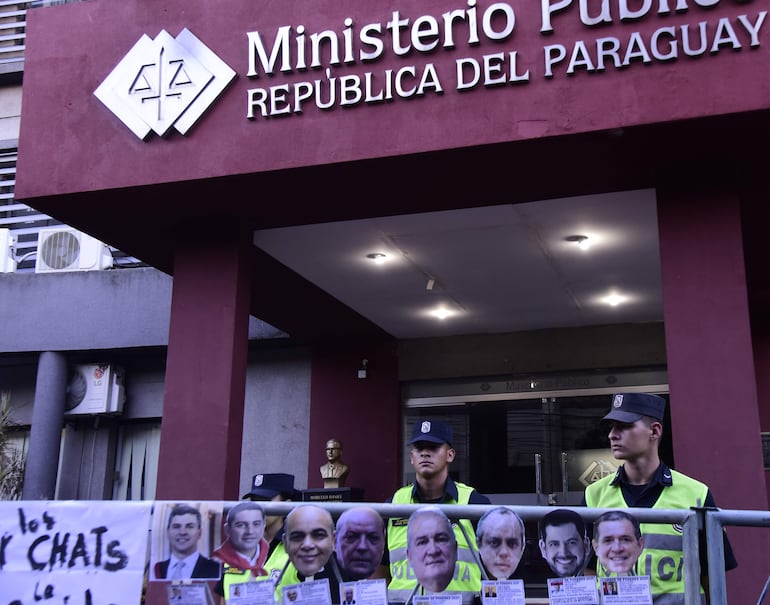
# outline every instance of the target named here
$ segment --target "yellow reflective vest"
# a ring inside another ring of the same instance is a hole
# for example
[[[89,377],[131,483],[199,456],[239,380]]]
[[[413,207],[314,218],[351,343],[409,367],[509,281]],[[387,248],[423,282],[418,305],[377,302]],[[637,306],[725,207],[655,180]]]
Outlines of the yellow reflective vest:
[[[684,574],[683,531],[678,524],[663,524],[641,523],[641,531],[645,542],[643,551],[637,564],[638,574],[649,576],[654,605],[684,605]],[[664,487],[660,496],[652,508],[657,509],[688,509],[694,506],[703,506],[708,490],[706,485],[676,471],[670,470],[672,485]],[[599,508],[628,508],[619,484],[612,485],[616,475],[609,475],[586,487],[585,497],[587,506]],[[705,605],[705,595],[701,593],[701,602]]]
[[[251,570],[241,570],[235,567],[226,564],[223,566],[222,585],[226,603],[230,597],[230,586],[234,584],[247,583],[245,582],[267,579],[267,576],[253,577]]]
[[[387,532],[391,580],[388,586],[388,601],[404,603],[417,584],[414,572],[408,564],[406,555],[407,545],[407,529],[408,519],[391,518],[388,523]],[[453,525],[458,547],[458,556],[454,577],[444,592],[463,592],[463,603],[471,602],[474,596],[479,594],[481,587],[481,572],[474,556],[477,548],[473,526],[469,520],[461,520]],[[397,490],[392,499],[392,504],[417,504],[413,499],[413,486],[409,485]],[[457,501],[447,500],[445,504],[468,504],[473,488],[455,481],[458,493]],[[467,540],[457,523],[462,524],[468,539]]]
[[[283,543],[279,543],[275,548],[264,565],[267,575],[256,579],[258,580],[268,580],[274,583],[275,587],[275,591],[274,596],[277,603],[282,602],[282,587],[288,585],[299,583],[298,573],[294,565],[289,562],[289,557],[285,550]]]

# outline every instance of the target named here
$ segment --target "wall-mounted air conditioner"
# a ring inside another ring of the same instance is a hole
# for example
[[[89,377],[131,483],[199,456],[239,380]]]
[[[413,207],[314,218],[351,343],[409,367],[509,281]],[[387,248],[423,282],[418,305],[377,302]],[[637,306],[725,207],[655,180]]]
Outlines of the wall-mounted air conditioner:
[[[15,242],[15,238],[7,228],[2,228],[0,231],[0,273],[4,273],[15,272],[17,264],[14,257]]]
[[[67,388],[65,415],[118,414],[122,412],[125,401],[124,372],[121,367],[106,364],[75,365]]]
[[[38,237],[38,249],[35,269],[36,273],[73,271],[84,271],[105,269],[113,266],[113,258],[107,245],[94,238],[69,227],[60,226],[40,229]]]

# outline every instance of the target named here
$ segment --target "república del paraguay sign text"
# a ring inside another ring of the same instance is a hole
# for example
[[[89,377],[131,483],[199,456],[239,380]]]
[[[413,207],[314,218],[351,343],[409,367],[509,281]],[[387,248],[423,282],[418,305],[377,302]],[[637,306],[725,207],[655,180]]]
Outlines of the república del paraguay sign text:
[[[476,0],[468,0],[466,6],[435,15],[408,15],[395,10],[387,21],[358,24],[350,17],[341,18],[339,29],[310,32],[302,24],[283,25],[272,31],[248,31],[248,77],[256,82],[282,74],[303,73],[312,77],[248,88],[246,116],[251,119],[296,115],[313,106],[323,110],[377,103],[471,89],[527,85],[536,78],[547,79],[675,61],[759,48],[767,11],[750,11],[755,0],[541,0],[538,22],[519,22],[515,3],[501,2],[480,6]],[[528,47],[528,61],[516,46],[517,32],[539,33],[543,41],[537,61]],[[553,40],[562,24],[577,19],[586,36],[567,43]],[[466,47],[471,52],[455,59],[453,66],[428,60],[431,53]],[[398,66],[353,73],[355,67],[373,65],[387,58],[404,59]],[[713,14],[720,5],[739,7],[738,14],[724,17]],[[604,27],[623,25],[623,34],[601,35]],[[635,28],[658,19],[654,27]],[[683,16],[676,25],[671,23],[671,16]]]

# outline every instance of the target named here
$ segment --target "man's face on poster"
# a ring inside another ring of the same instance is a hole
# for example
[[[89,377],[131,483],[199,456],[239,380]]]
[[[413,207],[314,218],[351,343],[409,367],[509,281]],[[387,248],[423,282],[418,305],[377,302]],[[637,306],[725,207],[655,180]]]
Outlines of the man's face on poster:
[[[325,566],[334,549],[334,532],[333,521],[330,514],[323,509],[316,506],[307,505],[299,507],[287,516],[284,540],[284,545],[291,562],[302,575],[306,577],[313,576]]]
[[[356,580],[369,578],[374,573],[381,562],[385,546],[383,523],[381,517],[374,511],[366,509],[348,509],[340,518],[337,525],[337,544],[336,551],[341,566],[350,578]]]
[[[585,562],[588,552],[588,540],[580,535],[574,523],[566,523],[562,525],[550,525],[545,528],[545,540],[540,540],[541,553],[551,569],[558,577],[568,577],[577,575],[583,572]]]
[[[196,515],[191,513],[172,516],[167,527],[167,534],[171,550],[177,557],[184,558],[194,553],[197,549],[198,542],[201,536],[201,528]]]
[[[446,589],[453,577],[457,558],[457,544],[453,533],[445,518],[437,514],[429,513],[419,514],[409,521],[408,536],[407,557],[409,564],[414,571],[418,582],[429,592],[440,592]]]
[[[600,564],[606,571],[619,574],[626,574],[632,571],[644,547],[643,537],[637,537],[633,524],[626,519],[603,521],[599,524],[597,534],[593,540],[593,546]]]
[[[501,580],[508,579],[514,572],[518,566],[522,556],[525,544],[520,521],[516,516],[509,514],[492,513],[484,520],[483,531],[478,547],[479,553],[486,569],[496,579]]]
[[[246,509],[238,512],[235,516],[232,521],[226,524],[225,529],[227,535],[235,550],[250,557],[254,554],[263,536],[265,527],[263,513],[256,509]]]

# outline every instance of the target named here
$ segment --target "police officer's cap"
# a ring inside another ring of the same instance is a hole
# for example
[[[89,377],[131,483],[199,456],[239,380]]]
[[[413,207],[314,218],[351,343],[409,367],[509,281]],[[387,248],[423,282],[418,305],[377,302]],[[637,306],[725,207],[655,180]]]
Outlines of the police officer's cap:
[[[666,403],[662,397],[655,395],[640,393],[620,393],[613,396],[612,410],[601,420],[606,421],[616,421],[629,424],[633,423],[638,420],[643,416],[651,417],[662,422],[664,415]]]
[[[297,492],[294,487],[294,475],[285,473],[273,473],[271,474],[258,474],[253,476],[251,490],[247,493],[243,495],[243,499],[253,497],[267,500],[271,500],[276,496],[281,495],[287,499],[297,499]]]
[[[422,420],[418,420],[413,427],[412,437],[408,443],[410,445],[421,441],[442,444],[446,443],[451,446],[453,437],[451,427],[446,423],[440,421]]]

